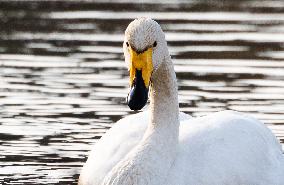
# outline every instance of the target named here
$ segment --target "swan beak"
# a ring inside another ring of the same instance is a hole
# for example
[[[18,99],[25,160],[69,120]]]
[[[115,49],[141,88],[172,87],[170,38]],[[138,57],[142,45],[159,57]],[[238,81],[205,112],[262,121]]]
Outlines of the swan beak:
[[[130,91],[127,98],[127,103],[131,110],[140,110],[144,107],[147,102],[148,98],[148,90],[149,88],[151,75],[153,70],[152,57],[152,48],[149,48],[145,51],[141,53],[138,53],[131,48],[130,49],[131,62],[130,71]]]

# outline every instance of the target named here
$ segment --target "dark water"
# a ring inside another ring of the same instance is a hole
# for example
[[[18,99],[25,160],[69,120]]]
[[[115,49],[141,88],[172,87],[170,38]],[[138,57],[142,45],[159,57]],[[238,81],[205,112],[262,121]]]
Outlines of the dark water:
[[[162,26],[166,34],[171,55],[175,64],[179,85],[179,95],[181,110],[195,116],[226,109],[230,109],[246,112],[265,122],[283,143],[284,137],[284,1],[192,1],[156,1],[148,0],[141,3],[133,1],[79,1],[75,0],[57,1],[2,1],[0,3],[0,167],[0,184],[76,184],[79,172],[91,147],[114,122],[124,116],[131,113],[124,102],[128,89],[128,74],[123,61],[122,50],[123,32],[130,21],[136,17],[149,16],[157,20]]]

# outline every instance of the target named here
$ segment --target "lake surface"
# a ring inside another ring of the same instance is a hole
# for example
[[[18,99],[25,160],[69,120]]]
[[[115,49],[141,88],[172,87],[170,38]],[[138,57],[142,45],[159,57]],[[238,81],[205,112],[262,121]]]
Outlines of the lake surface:
[[[76,184],[80,170],[92,145],[111,127],[113,123],[124,116],[132,113],[124,102],[128,91],[128,73],[123,60],[122,47],[124,30],[132,19],[143,16],[148,16],[157,20],[164,29],[177,74],[179,87],[179,98],[181,110],[194,116],[198,116],[225,109],[230,109],[245,112],[265,122],[281,142],[284,149],[284,1],[238,1],[230,0],[219,3],[210,0],[206,1],[156,1],[150,0],[135,2],[129,2],[124,0],[114,1],[81,1],[75,0],[29,1],[0,0],[0,167],[0,184]]]

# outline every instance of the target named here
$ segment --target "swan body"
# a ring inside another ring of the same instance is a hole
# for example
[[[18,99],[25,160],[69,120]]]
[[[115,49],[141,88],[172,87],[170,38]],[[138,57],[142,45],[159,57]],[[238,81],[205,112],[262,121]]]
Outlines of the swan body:
[[[233,111],[222,111],[203,117],[193,118],[182,113],[180,115],[180,124],[179,149],[174,166],[166,178],[168,183],[163,183],[170,185],[282,185],[284,181],[284,161],[281,152],[280,145],[270,131],[261,123],[255,119]],[[94,147],[89,156],[88,160],[83,169],[81,179],[83,185],[100,185],[107,173],[133,149],[141,140],[147,128],[149,113],[150,112],[146,111],[126,117],[117,122],[101,139]]]
[[[127,28],[124,47],[125,58],[130,70],[131,89],[128,99],[130,109],[139,109],[145,104],[145,93],[140,93],[141,90],[147,92],[150,85],[150,105],[149,110],[126,117],[117,122],[96,144],[91,152],[87,161],[82,170],[79,181],[79,185],[284,185],[284,158],[281,146],[270,130],[261,122],[244,114],[232,111],[224,111],[211,114],[207,116],[193,118],[183,113],[179,112],[177,86],[176,78],[173,65],[170,58],[162,30],[156,22],[150,19],[141,18],[132,22]]]

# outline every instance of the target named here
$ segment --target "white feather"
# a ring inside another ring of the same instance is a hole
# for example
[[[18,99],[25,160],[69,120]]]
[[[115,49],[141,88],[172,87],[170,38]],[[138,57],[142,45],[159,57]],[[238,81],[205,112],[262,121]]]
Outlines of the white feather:
[[[169,56],[163,33],[158,24],[150,19],[141,18],[131,23],[127,29],[125,39],[137,48],[142,49],[157,40],[158,46],[153,54],[155,70],[152,76],[150,110],[123,118],[114,125],[100,140],[95,146],[89,156],[88,160],[84,166],[80,178],[79,185],[284,185],[284,159],[281,147],[276,138],[264,124],[253,118],[243,114],[231,111],[224,111],[201,117],[193,118],[183,113],[179,113],[178,107],[177,86],[173,65]],[[129,53],[124,45],[124,50],[127,62]]]

